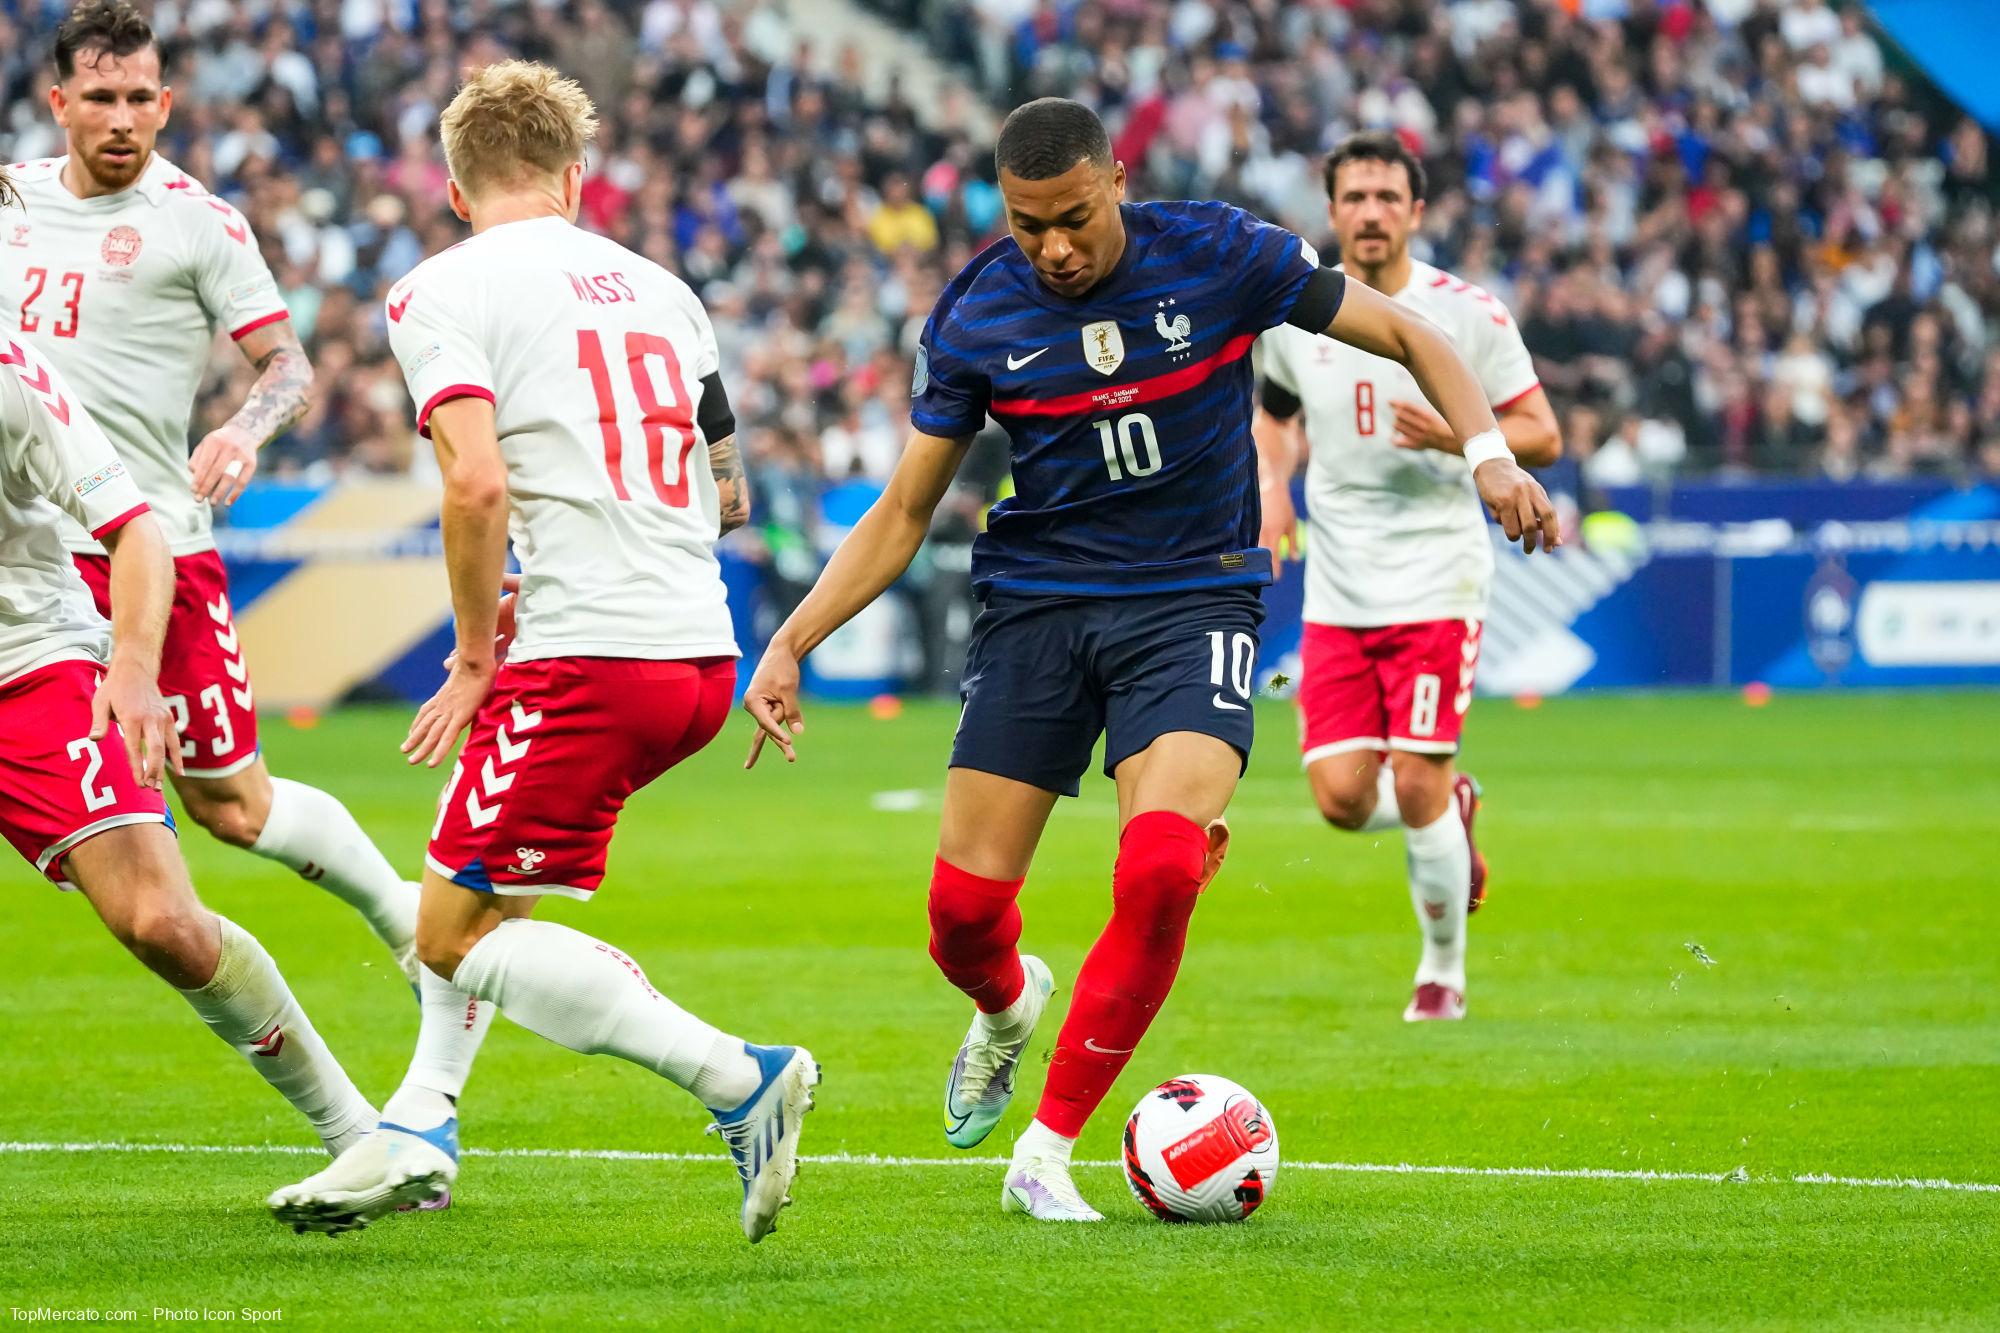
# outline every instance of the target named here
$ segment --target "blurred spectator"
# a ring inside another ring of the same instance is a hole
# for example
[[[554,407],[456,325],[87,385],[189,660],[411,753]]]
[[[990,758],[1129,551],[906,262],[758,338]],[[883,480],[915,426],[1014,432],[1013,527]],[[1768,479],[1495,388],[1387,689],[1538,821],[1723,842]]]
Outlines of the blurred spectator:
[[[1512,306],[1592,482],[1696,469],[1783,470],[1834,477],[2000,473],[2000,242],[1989,136],[1905,73],[1891,72],[1859,6],[1816,0],[1141,0],[870,0],[960,64],[997,110],[1042,92],[1079,96],[1104,114],[1137,196],[1227,197],[1325,242],[1319,157],[1351,129],[1390,125],[1424,152],[1434,180],[1420,253],[1493,291]],[[945,281],[1002,226],[989,146],[956,92],[920,108],[900,89],[864,92],[862,51],[824,47],[776,0],[166,0],[154,10],[179,98],[161,150],[247,212],[321,371],[322,401],[264,460],[273,478],[428,467],[384,341],[381,301],[389,283],[465,234],[446,206],[435,122],[464,65],[514,54],[557,61],[590,89],[604,124],[586,179],[583,221],[685,276],[709,302],[752,470],[785,499],[736,542],[762,560],[816,559],[815,479],[885,478],[902,447],[915,338]],[[54,4],[0,4],[0,93],[16,157],[61,152],[45,103]],[[199,433],[243,390],[236,358],[220,359],[197,418]],[[958,505],[975,516],[1005,474],[998,465]]]
[[[1320,241],[1328,239],[1316,162],[1340,137],[1359,128],[1392,127],[1426,157],[1433,181],[1420,257],[1457,271],[1510,303],[1557,406],[1583,405],[1592,473],[1657,475],[1667,467],[1794,471],[1839,476],[1983,472],[2000,416],[2000,366],[1976,362],[2000,315],[2000,242],[1989,136],[1935,93],[1888,68],[1861,4],[1846,0],[1186,0],[1086,4],[1071,0],[920,0],[921,25],[1000,103],[1051,93],[1080,97],[1103,113],[1138,194],[1226,197]],[[1915,332],[1927,321],[1944,331],[1925,353]]]

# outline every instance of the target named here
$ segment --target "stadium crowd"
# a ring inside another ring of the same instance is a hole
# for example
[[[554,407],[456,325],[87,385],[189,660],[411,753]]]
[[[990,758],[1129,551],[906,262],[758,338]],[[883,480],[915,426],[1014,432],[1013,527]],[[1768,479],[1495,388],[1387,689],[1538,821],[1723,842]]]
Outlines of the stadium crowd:
[[[1100,109],[1142,196],[1226,197],[1325,241],[1320,154],[1351,128],[1393,126],[1424,154],[1432,173],[1425,254],[1509,302],[1559,408],[1578,484],[1611,485],[1691,471],[2000,477],[2000,356],[1986,330],[2000,314],[2000,241],[1986,135],[1889,62],[1857,11],[1814,0],[1590,0],[1340,0],[870,0],[933,41],[996,106],[1059,91]],[[387,355],[380,300],[392,280],[463,233],[446,207],[434,123],[463,66],[515,53],[553,61],[585,83],[605,122],[584,202],[587,222],[686,276],[712,309],[776,561],[810,575],[810,529],[826,484],[885,477],[901,447],[914,338],[946,277],[1002,226],[989,155],[962,100],[919,109],[897,89],[874,101],[862,92],[860,51],[819,49],[777,0],[161,0],[155,11],[177,99],[162,150],[250,215],[320,371],[322,392],[310,418],[267,451],[267,475],[421,469],[400,377]],[[61,0],[0,0],[0,104],[15,159],[61,152],[46,106],[47,43]],[[246,368],[223,356],[195,430],[204,432],[240,400]],[[969,524],[1005,470],[1003,461],[976,468],[956,511]]]

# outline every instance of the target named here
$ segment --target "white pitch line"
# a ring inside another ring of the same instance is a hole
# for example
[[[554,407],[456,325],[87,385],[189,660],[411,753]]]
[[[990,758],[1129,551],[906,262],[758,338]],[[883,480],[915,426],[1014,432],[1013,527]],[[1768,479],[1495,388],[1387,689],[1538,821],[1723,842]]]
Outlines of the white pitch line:
[[[1281,1169],[1352,1174],[1609,1181],[1786,1184],[2000,1194],[2000,1184],[1913,1177],[1855,1177],[1818,1173],[1737,1177],[1732,1173],[1655,1171],[1590,1168],[1508,1167],[1325,1161],[1283,1161]],[[0,1155],[153,1153],[231,1155],[319,1156],[323,1150],[300,1145],[189,1144],[106,1141],[0,1141]],[[559,1159],[626,1162],[719,1163],[727,1160],[718,1154],[604,1149],[498,1148],[463,1148],[464,1156],[506,1159]],[[801,1160],[816,1165],[904,1168],[1004,1167],[1010,1159],[993,1156],[932,1157],[837,1153],[804,1156]],[[1114,1159],[1075,1162],[1082,1168],[1113,1169],[1123,1165]]]

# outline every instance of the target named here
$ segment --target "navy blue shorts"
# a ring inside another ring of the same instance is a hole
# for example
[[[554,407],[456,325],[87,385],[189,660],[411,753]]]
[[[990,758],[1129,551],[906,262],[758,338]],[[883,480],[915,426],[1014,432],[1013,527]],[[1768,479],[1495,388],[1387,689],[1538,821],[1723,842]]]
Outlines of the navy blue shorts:
[[[1251,699],[1263,605],[1256,589],[1239,587],[1116,598],[1037,596],[993,592],[975,623],[961,682],[963,708],[950,765],[987,772],[1074,797],[1099,734],[1106,735],[1105,774],[1167,732],[1190,731],[1217,737],[1236,748],[1247,764],[1255,729]]]

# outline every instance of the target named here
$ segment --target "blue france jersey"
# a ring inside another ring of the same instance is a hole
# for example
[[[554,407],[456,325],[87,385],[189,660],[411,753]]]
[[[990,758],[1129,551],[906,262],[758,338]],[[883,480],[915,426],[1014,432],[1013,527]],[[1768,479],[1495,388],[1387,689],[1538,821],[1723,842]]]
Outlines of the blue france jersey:
[[[1010,436],[1015,494],[994,506],[972,556],[975,589],[1108,597],[1270,582],[1269,553],[1257,547],[1259,511],[1252,437],[1253,383],[1249,350],[1257,335],[1287,319],[1318,262],[1300,238],[1226,204],[1172,202],[1123,206],[1126,248],[1114,270],[1081,298],[1049,291],[1011,237],[984,249],[944,290],[923,332],[913,390],[912,421],[918,431],[946,438],[970,436],[992,415]]]

